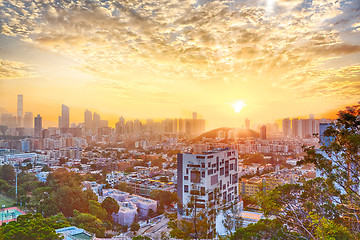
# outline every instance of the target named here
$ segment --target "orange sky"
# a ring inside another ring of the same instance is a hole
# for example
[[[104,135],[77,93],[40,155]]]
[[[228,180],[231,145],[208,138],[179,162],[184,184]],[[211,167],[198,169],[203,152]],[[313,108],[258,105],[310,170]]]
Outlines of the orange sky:
[[[53,0],[46,3],[34,1],[1,1],[0,6],[0,110],[16,113],[16,94],[24,94],[24,110],[42,115],[46,123],[56,126],[62,103],[70,106],[70,121],[82,122],[85,109],[97,112],[114,124],[121,115],[128,119],[191,117],[191,112],[196,111],[207,120],[207,129],[224,126],[241,127],[246,117],[254,123],[267,123],[286,117],[307,116],[311,113],[320,118],[321,114],[360,100],[360,14],[355,1],[341,4],[336,0],[306,1],[295,0],[263,1],[199,1],[151,0],[123,2],[89,2],[69,1],[59,4]],[[235,101],[243,101],[245,105],[239,113],[234,112]]]

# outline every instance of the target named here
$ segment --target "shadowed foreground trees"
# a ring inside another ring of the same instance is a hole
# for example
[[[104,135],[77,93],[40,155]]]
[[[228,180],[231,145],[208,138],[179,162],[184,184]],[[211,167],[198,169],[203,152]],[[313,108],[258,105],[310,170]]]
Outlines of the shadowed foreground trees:
[[[325,130],[320,140],[323,145],[319,150],[314,147],[308,147],[304,149],[306,156],[299,164],[314,164],[318,172],[322,173],[322,178],[317,178],[296,184],[288,184],[276,187],[273,191],[258,194],[258,201],[265,216],[273,219],[264,219],[255,224],[251,224],[247,227],[238,229],[231,239],[356,239],[360,239],[360,199],[359,195],[360,171],[360,105],[356,105],[338,113],[338,120]]]
[[[55,229],[70,226],[69,222],[66,219],[62,214],[57,215],[50,218],[44,218],[39,214],[27,214],[18,217],[16,221],[9,222],[8,224],[3,224],[1,227],[1,233],[0,238],[6,240],[20,239],[33,240],[43,239],[46,240],[56,240],[60,239],[60,235],[55,233]]]

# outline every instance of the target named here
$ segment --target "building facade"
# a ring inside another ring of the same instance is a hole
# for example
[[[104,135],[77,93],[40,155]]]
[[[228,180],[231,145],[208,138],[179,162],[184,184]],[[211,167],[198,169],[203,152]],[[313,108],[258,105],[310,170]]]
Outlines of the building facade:
[[[238,173],[237,169],[238,163],[238,154],[237,150],[231,149],[219,149],[211,151],[205,152],[201,154],[183,153],[179,153],[177,156],[177,174],[178,178],[177,183],[177,194],[180,202],[184,209],[180,209],[179,214],[185,218],[187,217],[184,210],[189,202],[194,202],[199,210],[208,212],[214,209],[218,210],[233,203],[237,203],[238,199]],[[218,226],[214,223],[218,221],[215,216],[208,214],[210,220],[213,224],[210,230],[212,233],[219,232]]]

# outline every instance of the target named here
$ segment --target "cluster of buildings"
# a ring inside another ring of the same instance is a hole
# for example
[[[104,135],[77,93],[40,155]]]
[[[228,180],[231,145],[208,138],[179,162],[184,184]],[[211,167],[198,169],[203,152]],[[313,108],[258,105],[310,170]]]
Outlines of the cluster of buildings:
[[[1,135],[16,136],[22,137],[27,136],[33,136],[36,138],[45,138],[67,134],[73,137],[83,137],[90,141],[107,141],[131,138],[140,138],[143,136],[156,136],[165,134],[177,136],[185,136],[190,138],[199,135],[205,131],[205,120],[197,118],[197,114],[195,111],[191,119],[166,119],[159,122],[148,118],[145,122],[138,119],[125,121],[124,117],[120,117],[114,129],[108,126],[108,121],[101,119],[100,114],[86,110],[84,113],[84,122],[78,124],[72,123],[70,126],[70,111],[69,107],[63,104],[61,107],[61,114],[58,118],[58,128],[43,129],[43,121],[40,114],[34,117],[32,112],[23,113],[23,95],[18,95],[17,102],[17,114],[15,117],[10,113],[2,113],[0,117],[0,131]]]
[[[98,200],[101,204],[106,198],[106,197],[110,197],[117,201],[119,205],[119,210],[117,213],[113,213],[112,216],[113,220],[118,224],[130,226],[134,222],[136,218],[144,218],[149,216],[157,212],[157,201],[137,195],[115,189],[103,189],[104,185],[86,181],[84,183],[85,189],[89,189],[98,195]]]
[[[287,184],[293,184],[298,182],[302,179],[310,179],[315,177],[316,173],[314,169],[309,169],[306,167],[295,167],[291,169],[284,168],[286,169],[276,169],[276,171],[247,179],[242,179],[239,183],[239,191],[242,196],[252,196],[256,195],[259,191],[264,191],[264,192],[273,190],[276,186]]]

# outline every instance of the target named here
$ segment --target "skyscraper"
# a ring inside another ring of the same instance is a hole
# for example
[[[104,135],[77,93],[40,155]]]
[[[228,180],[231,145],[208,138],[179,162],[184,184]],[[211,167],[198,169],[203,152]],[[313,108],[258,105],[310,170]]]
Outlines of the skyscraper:
[[[250,121],[247,117],[245,120],[245,129],[250,129]]]
[[[100,115],[94,112],[93,114],[92,129],[94,133],[97,133],[98,128],[100,127],[100,119],[101,121]]]
[[[87,133],[92,127],[92,112],[88,110],[87,109],[84,113],[84,124],[85,132]]]
[[[67,107],[67,106],[63,104],[62,107],[62,114],[61,118],[62,122],[62,127],[60,128],[69,128],[69,107]]]
[[[42,117],[38,114],[36,118],[35,116],[34,123],[34,133],[35,137],[40,138],[42,135]]]
[[[298,118],[293,118],[292,121],[292,135],[295,137],[299,136],[299,122]]]
[[[26,112],[24,116],[24,127],[27,128],[32,128],[34,127],[33,122],[33,113],[31,112]]]
[[[260,129],[260,138],[262,139],[266,139],[266,125],[263,125]]]
[[[289,137],[287,136],[291,135],[291,122],[289,118],[284,118],[282,121],[283,136],[285,137]]]
[[[18,127],[22,127],[23,125],[22,121],[23,119],[23,95],[19,94],[18,96],[17,94],[17,125]]]

